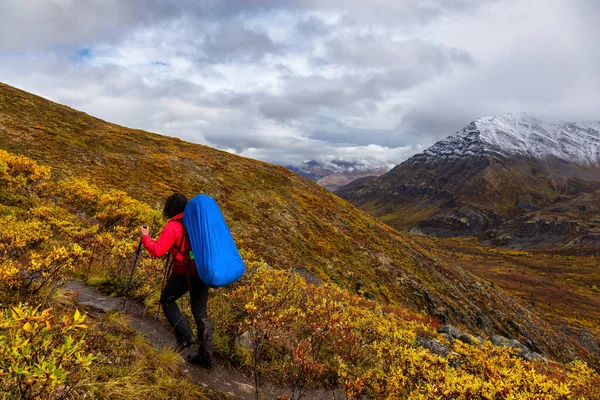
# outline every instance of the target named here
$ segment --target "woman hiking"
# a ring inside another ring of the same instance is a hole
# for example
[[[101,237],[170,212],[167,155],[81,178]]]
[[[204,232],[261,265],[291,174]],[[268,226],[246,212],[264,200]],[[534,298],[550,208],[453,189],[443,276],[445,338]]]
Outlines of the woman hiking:
[[[145,226],[140,227],[139,232],[142,238],[142,244],[152,257],[160,257],[170,251],[172,259],[172,271],[160,296],[160,302],[165,315],[175,332],[178,351],[193,345],[198,345],[198,351],[196,355],[188,359],[188,361],[206,368],[212,368],[214,348],[212,332],[212,326],[207,313],[208,288],[199,277],[193,263],[190,263],[189,254],[191,248],[188,236],[183,224],[183,212],[187,203],[187,199],[183,194],[173,193],[166,201],[163,211],[163,216],[169,220],[155,242],[149,235],[149,229]],[[176,301],[190,290],[191,310],[197,326],[198,341],[194,336],[187,319],[181,312]]]

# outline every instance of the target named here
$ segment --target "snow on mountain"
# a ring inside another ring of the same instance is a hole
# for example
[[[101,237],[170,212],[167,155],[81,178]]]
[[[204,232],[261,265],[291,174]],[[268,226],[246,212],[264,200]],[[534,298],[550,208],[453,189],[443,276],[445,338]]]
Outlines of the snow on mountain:
[[[548,159],[555,158],[583,165],[600,165],[600,122],[569,123],[555,123],[543,121],[537,118],[523,114],[508,114],[499,116],[484,117],[473,122],[454,135],[442,140],[423,152],[412,158],[418,161],[431,161],[443,159],[456,159],[468,157],[498,154],[503,155],[515,155],[528,158]]]

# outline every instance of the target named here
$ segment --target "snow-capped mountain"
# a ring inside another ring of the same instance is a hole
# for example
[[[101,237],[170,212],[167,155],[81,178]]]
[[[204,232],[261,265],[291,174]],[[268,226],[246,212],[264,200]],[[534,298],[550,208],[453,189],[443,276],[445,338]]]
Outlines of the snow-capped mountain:
[[[347,161],[340,159],[335,159],[325,162],[318,162],[314,160],[307,160],[298,166],[286,166],[286,168],[311,180],[330,191],[334,191],[354,180],[368,176],[376,177],[382,175],[390,169],[387,165],[380,163],[367,162]]]
[[[486,117],[474,121],[455,134],[437,143],[414,158],[436,162],[442,159],[455,159],[467,157],[485,156],[494,154],[519,156],[524,158],[551,159],[558,159],[583,165],[600,165],[600,122],[572,123],[559,123],[545,122],[537,118],[523,114],[506,114],[506,115]]]
[[[377,178],[354,181],[335,192],[343,198],[383,219],[393,227],[436,236],[484,236],[488,242],[519,247],[523,242],[532,247],[539,242],[541,246],[584,242],[600,248],[600,209],[593,205],[600,202],[600,122],[572,123],[553,123],[522,114],[509,114],[478,119],[459,131],[409,159]],[[532,236],[516,240],[510,239],[519,235]],[[493,229],[495,234],[483,234]],[[585,239],[579,238],[585,231]]]

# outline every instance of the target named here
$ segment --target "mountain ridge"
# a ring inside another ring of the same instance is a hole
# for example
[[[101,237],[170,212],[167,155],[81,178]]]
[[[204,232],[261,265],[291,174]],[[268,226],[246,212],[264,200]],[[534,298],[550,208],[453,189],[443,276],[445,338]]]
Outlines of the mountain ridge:
[[[328,162],[324,163],[313,160],[305,160],[302,165],[294,166],[284,166],[291,171],[307,178],[332,192],[357,179],[372,176],[378,176],[390,170],[386,165],[380,164],[372,164],[353,161],[347,161],[340,159],[335,159]]]
[[[596,193],[600,188],[600,123],[545,123],[535,118],[510,115],[482,118],[471,123],[461,130],[400,164],[387,173],[370,181],[354,182],[340,189],[336,193],[396,228],[436,236],[479,236],[491,229],[498,229],[496,236],[507,237],[515,232],[503,231],[503,227],[514,231],[514,225],[504,223],[526,213],[547,211],[546,217],[556,220],[558,216],[553,210],[583,193]],[[553,234],[562,237],[552,243],[557,246],[570,245],[579,242],[573,235],[593,233],[599,239],[585,242],[600,248],[600,237],[595,233],[598,227],[585,214],[577,217],[582,232],[556,230]],[[537,247],[544,247],[544,237],[535,231],[527,242]],[[578,141],[574,139],[577,132],[583,132]],[[496,240],[493,244],[502,244],[502,240]],[[512,246],[520,247],[511,239]]]
[[[440,141],[416,156],[417,158],[436,159],[485,156],[495,154],[503,156],[516,156],[543,159],[553,158],[588,166],[600,164],[600,121],[594,121],[577,123],[573,122],[551,123],[526,114],[510,114],[495,116],[490,116],[477,119],[455,134]]]

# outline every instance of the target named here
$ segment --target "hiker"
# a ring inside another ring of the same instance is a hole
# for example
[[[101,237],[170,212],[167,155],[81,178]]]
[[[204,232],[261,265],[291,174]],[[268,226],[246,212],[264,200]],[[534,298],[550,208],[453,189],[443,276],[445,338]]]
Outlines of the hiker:
[[[180,351],[193,345],[198,345],[198,353],[187,360],[193,363],[208,368],[212,367],[214,347],[212,332],[212,326],[207,313],[208,288],[199,277],[194,264],[190,262],[189,253],[191,249],[188,236],[183,224],[183,212],[188,200],[183,194],[175,193],[168,197],[163,210],[164,217],[170,219],[155,242],[149,235],[149,230],[147,226],[140,227],[139,231],[142,238],[142,244],[152,257],[160,257],[170,251],[172,259],[171,266],[171,273],[160,296],[160,303],[167,319],[174,329],[177,342],[177,347]],[[190,290],[191,311],[197,324],[198,342],[194,337],[187,318],[181,313],[176,301]]]

